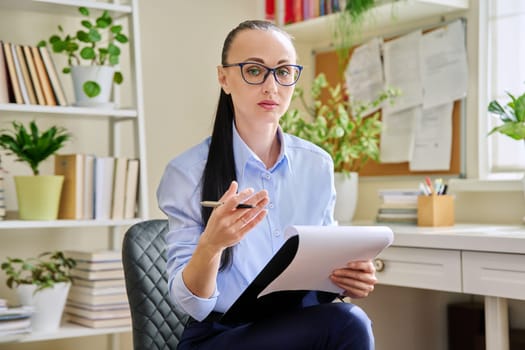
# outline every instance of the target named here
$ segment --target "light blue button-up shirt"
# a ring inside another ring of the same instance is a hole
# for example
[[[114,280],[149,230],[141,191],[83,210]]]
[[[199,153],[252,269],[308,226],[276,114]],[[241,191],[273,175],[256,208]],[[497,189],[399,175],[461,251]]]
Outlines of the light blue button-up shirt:
[[[232,266],[218,273],[216,290],[210,298],[202,298],[194,295],[185,285],[182,278],[182,271],[194,252],[204,227],[201,212],[202,175],[205,167],[210,142],[209,138],[170,161],[166,168],[157,191],[157,196],[160,209],[169,217],[169,231],[166,237],[167,245],[167,271],[169,275],[169,286],[172,299],[196,320],[202,320],[212,311],[225,312],[256,276],[284,242],[283,235],[285,228],[290,225],[334,225],[333,210],[335,199],[335,191],[333,183],[333,163],[331,158],[325,151],[313,144],[291,135],[282,133],[280,128],[277,135],[281,140],[281,150],[279,158],[273,167],[268,169],[255,153],[250,150],[233,127],[233,142],[237,181],[239,185],[239,190],[250,187],[256,192],[263,189],[268,191],[270,201],[267,207],[268,213],[265,219],[251,231],[234,247]]]

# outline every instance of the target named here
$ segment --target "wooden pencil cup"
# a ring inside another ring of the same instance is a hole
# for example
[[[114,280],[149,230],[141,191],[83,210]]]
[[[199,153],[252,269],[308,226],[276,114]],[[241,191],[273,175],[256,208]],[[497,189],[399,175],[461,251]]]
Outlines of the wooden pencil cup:
[[[454,198],[450,195],[438,195],[434,194],[429,196],[422,195],[418,196],[418,213],[417,226],[428,226],[432,227],[441,226],[453,226],[455,221],[454,218]]]

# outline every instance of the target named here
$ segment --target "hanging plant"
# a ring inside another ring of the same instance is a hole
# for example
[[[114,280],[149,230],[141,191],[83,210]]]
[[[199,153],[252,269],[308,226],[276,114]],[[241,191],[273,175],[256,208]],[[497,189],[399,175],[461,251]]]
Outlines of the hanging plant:
[[[376,5],[377,0],[347,0],[345,6],[336,14],[332,32],[333,43],[338,57],[339,67],[340,74],[344,71],[345,66],[349,56],[349,50],[357,40],[357,39],[361,32],[365,17],[365,13]]]

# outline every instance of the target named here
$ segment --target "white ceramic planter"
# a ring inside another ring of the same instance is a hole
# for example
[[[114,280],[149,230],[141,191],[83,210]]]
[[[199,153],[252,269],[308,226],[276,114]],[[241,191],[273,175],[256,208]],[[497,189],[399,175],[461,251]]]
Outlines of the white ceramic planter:
[[[86,107],[102,107],[111,105],[110,101],[111,91],[113,84],[114,68],[109,66],[72,66],[71,71],[75,96],[75,105]],[[94,97],[89,97],[84,93],[83,88],[84,83],[88,81],[95,81],[100,85],[101,91],[99,95]]]
[[[34,309],[31,319],[31,326],[33,331],[38,332],[44,332],[57,330],[59,328],[61,319],[70,287],[70,283],[62,282],[57,284],[52,288],[47,288],[35,293],[36,286],[24,284],[17,287],[17,292],[20,303],[24,306],[30,306]]]
[[[343,173],[335,173],[334,176],[335,186],[337,197],[334,212],[334,218],[341,224],[347,223],[351,222],[354,216],[358,197],[358,172],[352,172],[348,175],[344,175]]]

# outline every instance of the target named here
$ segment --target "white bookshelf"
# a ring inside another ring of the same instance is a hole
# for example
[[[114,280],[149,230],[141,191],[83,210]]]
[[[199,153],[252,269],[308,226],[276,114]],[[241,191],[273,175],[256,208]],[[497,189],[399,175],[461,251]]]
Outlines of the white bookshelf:
[[[121,244],[121,232],[129,226],[148,218],[148,205],[146,149],[144,121],[144,106],[142,88],[142,73],[141,64],[139,22],[138,18],[139,0],[109,0],[104,2],[95,0],[0,0],[0,16],[15,16],[21,19],[12,30],[21,32],[26,31],[34,44],[41,39],[48,38],[53,32],[44,32],[24,21],[24,15],[36,14],[40,16],[78,20],[78,7],[87,7],[94,16],[106,10],[110,12],[115,19],[127,23],[127,33],[130,40],[128,45],[130,58],[123,54],[122,60],[129,60],[129,74],[124,77],[129,82],[132,106],[121,108],[120,93],[118,89],[114,92],[114,108],[90,108],[71,106],[49,106],[14,104],[0,104],[0,124],[20,119],[24,123],[29,117],[38,121],[48,118],[61,118],[55,123],[60,126],[60,120],[65,120],[69,123],[96,120],[107,121],[109,156],[122,156],[119,144],[126,138],[133,144],[134,157],[139,159],[138,218],[119,220],[53,220],[49,221],[5,220],[0,221],[0,237],[7,239],[19,229],[37,233],[42,229],[65,228],[74,228],[74,234],[88,234],[91,228],[107,229],[109,237],[107,248],[120,250]],[[36,332],[5,337],[0,337],[0,344],[13,343],[46,341],[58,339],[105,335],[111,336],[111,346],[114,350],[119,347],[117,334],[130,332],[132,327],[119,327],[95,329],[65,322],[56,332]],[[10,31],[4,31],[0,36],[0,40],[9,41],[16,41],[16,33],[10,36]],[[130,123],[132,131],[123,135],[118,126],[120,122]],[[90,149],[80,149],[76,152],[88,153]],[[0,274],[0,283],[5,283],[5,276]],[[80,138],[87,136],[79,133],[74,136]],[[60,80],[69,78],[64,76],[60,73]],[[96,134],[92,141],[97,143]],[[61,249],[58,242],[56,249]],[[13,172],[10,176],[18,174]],[[54,234],[52,229],[49,234]]]

